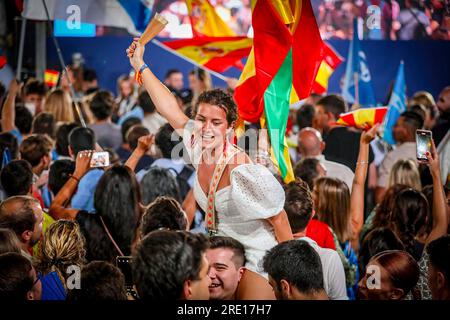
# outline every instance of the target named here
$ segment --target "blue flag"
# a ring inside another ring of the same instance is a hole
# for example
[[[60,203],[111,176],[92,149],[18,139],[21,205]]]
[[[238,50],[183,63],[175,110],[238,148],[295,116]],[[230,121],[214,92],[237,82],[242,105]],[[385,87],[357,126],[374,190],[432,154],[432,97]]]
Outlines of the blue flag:
[[[396,143],[396,142],[393,136],[392,129],[395,124],[402,113],[406,110],[406,87],[404,71],[404,64],[402,60],[397,73],[395,84],[389,101],[388,110],[386,115],[384,119],[384,128],[383,139],[388,143],[392,145]]]
[[[9,149],[10,148],[5,148],[2,155],[2,161],[1,168],[5,167],[10,161],[11,163],[12,158],[11,153]]]
[[[363,107],[371,107],[376,106],[376,100],[371,81],[371,75],[368,66],[365,54],[362,50],[358,35],[357,20],[354,18],[354,29],[353,40],[351,41],[347,60],[347,64],[342,95],[348,103],[356,103]]]

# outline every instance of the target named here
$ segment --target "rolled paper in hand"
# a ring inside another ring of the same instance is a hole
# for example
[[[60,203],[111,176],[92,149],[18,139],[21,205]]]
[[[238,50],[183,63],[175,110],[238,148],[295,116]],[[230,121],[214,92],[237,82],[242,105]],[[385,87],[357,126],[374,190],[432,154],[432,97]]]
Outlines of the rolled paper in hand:
[[[161,32],[168,23],[168,22],[163,16],[158,13],[155,14],[155,15],[148,25],[138,41],[139,41],[140,44],[145,45],[150,41],[158,34]]]

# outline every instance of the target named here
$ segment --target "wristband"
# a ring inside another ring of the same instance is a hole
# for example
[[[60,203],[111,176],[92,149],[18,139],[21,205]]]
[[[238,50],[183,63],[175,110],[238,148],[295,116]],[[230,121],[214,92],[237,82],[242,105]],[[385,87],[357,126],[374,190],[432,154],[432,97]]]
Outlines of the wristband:
[[[142,74],[143,70],[144,70],[149,67],[148,66],[145,62],[140,68],[138,72],[135,75],[135,79],[138,84],[141,85],[143,84],[142,78]]]
[[[77,181],[78,184],[80,181],[80,179],[72,175],[70,175],[69,179],[72,178]]]

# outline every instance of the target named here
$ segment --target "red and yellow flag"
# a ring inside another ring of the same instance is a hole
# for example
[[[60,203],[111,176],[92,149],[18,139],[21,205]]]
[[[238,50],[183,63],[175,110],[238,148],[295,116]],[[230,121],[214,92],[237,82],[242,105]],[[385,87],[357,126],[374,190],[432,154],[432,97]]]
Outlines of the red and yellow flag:
[[[194,37],[199,37],[203,36],[212,37],[228,37],[236,36],[235,32],[223,21],[217,13],[214,8],[208,0],[186,0],[186,3],[192,27]]]
[[[49,87],[53,87],[58,83],[59,77],[59,72],[55,70],[51,70],[47,69],[45,72],[44,76],[44,80],[45,84]]]
[[[366,129],[372,127],[376,124],[381,124],[387,112],[388,108],[386,107],[377,107],[375,108],[362,108],[346,113],[341,114],[340,117],[336,123],[342,125],[362,129]]]
[[[322,94],[327,92],[328,86],[328,80],[331,75],[339,65],[343,62],[343,58],[328,44],[324,43],[323,59],[321,63],[314,83],[312,89],[313,93]]]
[[[178,40],[164,42],[165,45],[192,60],[214,71],[221,72],[225,71],[232,66],[236,66],[236,62],[247,56],[250,52],[252,44],[252,39],[244,37],[198,37],[198,38]]]

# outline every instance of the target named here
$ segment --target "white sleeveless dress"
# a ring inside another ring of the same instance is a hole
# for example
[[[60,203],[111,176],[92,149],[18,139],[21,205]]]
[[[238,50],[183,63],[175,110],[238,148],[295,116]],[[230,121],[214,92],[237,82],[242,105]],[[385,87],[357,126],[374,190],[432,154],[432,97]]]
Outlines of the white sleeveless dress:
[[[265,253],[277,244],[273,228],[267,219],[280,213],[284,206],[285,197],[284,190],[270,171],[264,166],[257,164],[242,164],[232,170],[230,176],[230,185],[216,192],[215,203],[218,225],[218,235],[231,237],[241,242],[246,250],[246,268],[263,276],[267,279],[267,274],[263,272],[262,261]],[[194,134],[194,121],[190,120],[185,127],[183,134],[183,140],[191,161],[196,169],[201,158],[201,146],[196,141]],[[197,177],[194,186],[194,196],[200,207],[207,212],[207,196],[202,189]]]

